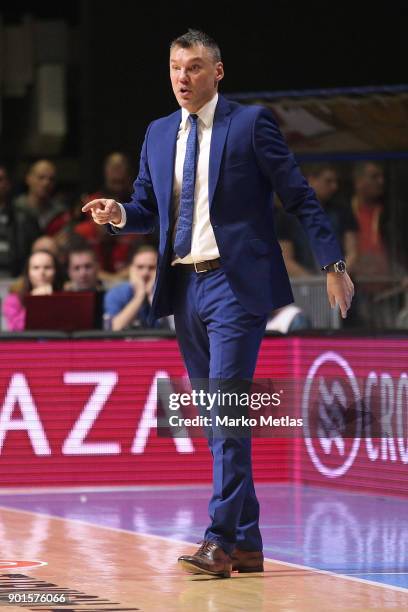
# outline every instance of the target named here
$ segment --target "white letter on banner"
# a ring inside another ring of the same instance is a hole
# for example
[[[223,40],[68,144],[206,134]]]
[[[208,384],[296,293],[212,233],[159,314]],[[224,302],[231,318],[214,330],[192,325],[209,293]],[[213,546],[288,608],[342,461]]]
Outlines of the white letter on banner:
[[[378,384],[378,378],[376,372],[370,371],[366,379],[365,394],[365,401],[364,405],[368,415],[365,425],[365,442],[368,456],[371,461],[377,461],[379,454],[379,448],[374,446],[372,441],[371,432],[370,415],[371,417],[373,412],[371,404],[372,387]],[[375,418],[379,417],[377,404],[374,404],[374,410]]]
[[[401,459],[404,464],[408,464],[408,447],[405,446],[404,431],[404,418],[408,412],[408,376],[405,372],[400,375],[397,391],[397,400],[396,404],[397,410],[397,429],[398,435],[397,440]],[[404,401],[404,391],[405,393],[405,404]]]
[[[120,454],[121,450],[120,444],[112,442],[84,442],[86,437],[110,395],[117,382],[117,372],[98,372],[68,372],[64,373],[64,383],[69,384],[97,384],[83,411],[75,423],[71,431],[63,444],[62,451],[63,455],[101,455]]]
[[[390,374],[382,372],[380,381],[381,399],[381,420],[382,428],[381,451],[381,458],[384,462],[388,460],[388,454],[391,461],[396,461],[397,459],[394,439],[393,435],[392,418],[394,411],[394,389],[393,380]]]
[[[169,379],[167,372],[162,371],[158,371],[155,375],[151,386],[148,395],[132,446],[131,453],[136,454],[141,454],[144,452],[149,434],[151,430],[156,428],[157,424],[157,379]],[[189,437],[172,438],[179,453],[190,453],[194,452],[194,447]]]
[[[21,373],[17,373],[12,376],[0,415],[0,453],[1,453],[6,435],[7,431],[25,430],[29,437],[35,454],[40,456],[51,455],[51,450],[43,427],[40,419],[25,376]],[[13,409],[16,403],[20,406],[22,418],[12,418]]]

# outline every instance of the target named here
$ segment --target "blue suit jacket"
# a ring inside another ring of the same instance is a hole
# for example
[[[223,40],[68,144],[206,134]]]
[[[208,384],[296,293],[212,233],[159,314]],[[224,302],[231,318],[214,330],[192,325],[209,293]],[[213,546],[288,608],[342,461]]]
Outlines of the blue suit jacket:
[[[264,314],[293,301],[291,287],[274,227],[273,202],[274,190],[278,194],[286,210],[298,216],[307,233],[316,256],[321,266],[340,260],[343,256],[328,219],[317,200],[314,192],[304,178],[271,113],[263,107],[239,105],[219,96],[214,118],[210,151],[209,174],[209,196],[210,218],[225,273],[237,298],[244,308],[255,314]],[[174,271],[170,265],[172,253],[171,234],[171,216],[176,139],[181,119],[181,110],[154,121],[148,127],[141,153],[139,174],[134,183],[134,191],[130,202],[124,204],[128,221],[123,229],[110,228],[111,233],[151,233],[159,216],[160,223],[159,261],[152,310],[152,316],[161,317],[172,313],[172,278]]]

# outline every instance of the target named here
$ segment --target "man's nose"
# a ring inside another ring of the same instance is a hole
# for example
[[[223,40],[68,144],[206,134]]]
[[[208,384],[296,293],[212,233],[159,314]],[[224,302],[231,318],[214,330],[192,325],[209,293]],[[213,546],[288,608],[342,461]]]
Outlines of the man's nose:
[[[179,77],[181,81],[186,82],[188,79],[188,74],[185,70],[181,69],[180,73],[180,77]]]

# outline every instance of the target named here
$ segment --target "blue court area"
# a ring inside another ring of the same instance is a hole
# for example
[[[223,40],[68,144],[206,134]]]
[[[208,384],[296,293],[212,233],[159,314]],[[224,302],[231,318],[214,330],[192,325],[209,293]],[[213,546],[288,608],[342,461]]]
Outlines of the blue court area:
[[[259,484],[257,490],[261,506],[261,528],[264,540],[264,556],[273,559],[408,589],[408,524],[407,501],[403,499],[354,493],[314,487],[278,484]],[[207,505],[210,494],[210,486],[188,487],[137,487],[123,490],[21,493],[0,493],[0,506],[60,517],[69,520],[81,520],[89,523],[195,543],[201,540],[208,521]]]

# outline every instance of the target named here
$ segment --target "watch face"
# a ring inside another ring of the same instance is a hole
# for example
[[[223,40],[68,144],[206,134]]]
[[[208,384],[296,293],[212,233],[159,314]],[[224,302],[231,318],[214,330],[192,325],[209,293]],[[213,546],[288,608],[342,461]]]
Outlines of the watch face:
[[[343,260],[339,260],[341,261],[336,262],[335,267],[336,271],[339,272],[344,273],[346,270],[346,265],[344,261]]]

